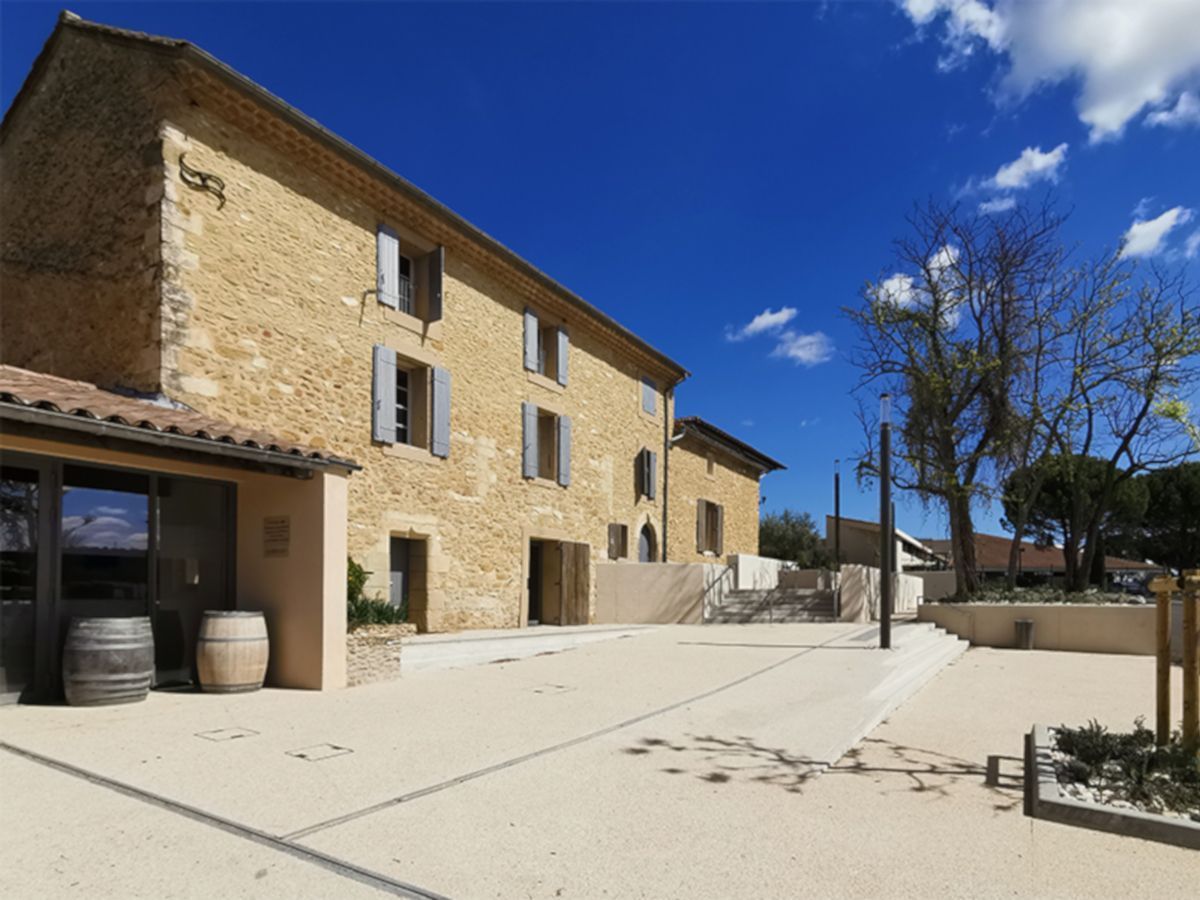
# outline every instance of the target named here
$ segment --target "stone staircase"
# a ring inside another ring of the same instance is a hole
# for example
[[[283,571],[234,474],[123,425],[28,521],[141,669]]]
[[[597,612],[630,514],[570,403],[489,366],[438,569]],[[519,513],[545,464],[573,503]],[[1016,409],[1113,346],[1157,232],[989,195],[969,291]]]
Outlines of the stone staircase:
[[[715,609],[707,621],[718,624],[746,624],[828,622],[835,621],[835,599],[833,590],[806,588],[776,588],[768,590],[745,590],[728,592],[720,606]]]

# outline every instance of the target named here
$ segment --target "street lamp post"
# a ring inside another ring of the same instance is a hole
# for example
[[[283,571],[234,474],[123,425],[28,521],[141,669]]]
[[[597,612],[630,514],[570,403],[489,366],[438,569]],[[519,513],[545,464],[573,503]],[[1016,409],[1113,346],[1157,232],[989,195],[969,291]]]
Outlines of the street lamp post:
[[[891,496],[891,395],[885,392],[880,399],[880,517],[880,649],[891,649],[891,625],[893,582],[892,574],[893,568],[894,539]]]
[[[840,550],[840,528],[841,524],[840,507],[840,459],[835,459],[834,486],[834,534],[833,538],[834,560],[834,570],[839,572],[841,559]]]

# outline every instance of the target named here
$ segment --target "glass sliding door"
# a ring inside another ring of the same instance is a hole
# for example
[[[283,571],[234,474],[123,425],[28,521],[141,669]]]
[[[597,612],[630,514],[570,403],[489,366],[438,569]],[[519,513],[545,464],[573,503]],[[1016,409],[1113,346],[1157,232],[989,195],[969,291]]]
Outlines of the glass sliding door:
[[[157,679],[159,685],[194,683],[195,646],[203,612],[207,609],[229,609],[233,607],[231,552],[232,487],[222,483],[159,476],[155,493],[157,509],[157,573],[153,623],[154,627]]]
[[[39,575],[39,546],[41,498],[40,471],[36,468],[17,465],[0,465],[0,700],[16,700],[33,686],[34,674],[35,630]]]

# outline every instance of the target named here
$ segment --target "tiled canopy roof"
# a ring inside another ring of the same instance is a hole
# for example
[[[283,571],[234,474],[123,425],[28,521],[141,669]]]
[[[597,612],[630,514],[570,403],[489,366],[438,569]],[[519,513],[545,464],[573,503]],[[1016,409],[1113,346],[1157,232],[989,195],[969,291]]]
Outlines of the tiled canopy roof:
[[[4,414],[3,405],[63,414],[99,423],[109,423],[166,435],[173,435],[276,455],[277,461],[287,462],[279,457],[292,457],[295,461],[358,468],[353,461],[340,458],[326,451],[283,440],[264,432],[228,424],[183,407],[170,405],[170,401],[138,398],[107,391],[87,382],[71,380],[7,365],[0,365],[0,417]]]
[[[976,568],[984,571],[1007,570],[1011,538],[997,535],[975,534]],[[1040,548],[1032,542],[1021,542],[1021,570],[1027,572],[1065,572],[1065,564],[1061,548],[1054,547]],[[1108,571],[1151,571],[1160,568],[1149,563],[1106,556],[1104,565]],[[927,540],[927,544],[934,549],[949,556],[951,552],[950,540]]]

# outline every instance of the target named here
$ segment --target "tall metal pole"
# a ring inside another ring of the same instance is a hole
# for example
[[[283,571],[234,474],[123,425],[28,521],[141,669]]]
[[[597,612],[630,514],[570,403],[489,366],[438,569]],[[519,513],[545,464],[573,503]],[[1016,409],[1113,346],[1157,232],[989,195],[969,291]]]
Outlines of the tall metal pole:
[[[894,546],[891,517],[891,396],[885,393],[881,397],[880,438],[880,578],[880,649],[891,649],[892,577],[892,557]]]
[[[840,533],[841,527],[840,504],[840,459],[836,459],[835,463],[834,486],[834,558],[834,570],[840,572],[841,555],[840,550]]]

